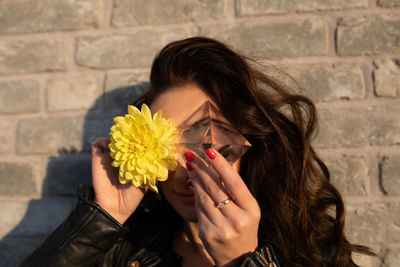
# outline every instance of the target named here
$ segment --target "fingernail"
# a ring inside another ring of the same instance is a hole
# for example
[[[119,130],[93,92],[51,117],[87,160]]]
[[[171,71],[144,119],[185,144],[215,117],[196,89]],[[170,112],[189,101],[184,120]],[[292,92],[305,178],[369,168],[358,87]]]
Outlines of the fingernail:
[[[186,167],[189,171],[193,171],[193,168],[189,162],[186,162]]]
[[[186,151],[184,154],[185,158],[189,161],[193,161],[195,157],[195,155],[190,151]]]
[[[211,148],[209,148],[206,152],[206,153],[209,158],[213,160],[214,159],[218,156],[217,155],[213,149]]]
[[[110,140],[106,140],[107,145],[109,145],[111,141]]]

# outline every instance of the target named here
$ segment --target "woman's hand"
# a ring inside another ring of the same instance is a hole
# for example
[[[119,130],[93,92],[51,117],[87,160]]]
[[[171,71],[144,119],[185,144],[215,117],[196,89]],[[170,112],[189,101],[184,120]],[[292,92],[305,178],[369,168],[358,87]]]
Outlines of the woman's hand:
[[[131,183],[123,184],[119,184],[118,175],[119,169],[111,166],[112,159],[109,154],[110,154],[108,147],[109,139],[102,137],[98,137],[92,144],[92,178],[95,195],[95,202],[112,216],[119,222],[123,224],[128,218],[137,208],[145,193],[146,189],[134,187]]]
[[[257,234],[261,213],[257,202],[250,192],[242,179],[235,169],[226,161],[224,157],[213,149],[208,149],[207,154],[212,168],[208,168],[202,160],[189,151],[184,154],[188,160],[187,167],[191,181],[195,190],[196,208],[199,226],[199,235],[205,247],[215,262],[217,266],[231,266],[235,259],[245,254],[254,251],[257,247],[258,241]],[[215,204],[225,201],[229,198],[229,202],[219,207]]]

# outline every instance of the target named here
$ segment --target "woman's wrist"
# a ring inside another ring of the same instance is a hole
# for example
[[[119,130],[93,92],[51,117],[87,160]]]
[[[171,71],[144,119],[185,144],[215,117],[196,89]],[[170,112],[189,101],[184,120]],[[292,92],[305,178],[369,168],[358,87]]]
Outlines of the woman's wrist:
[[[113,211],[112,210],[107,208],[104,204],[97,200],[95,196],[93,199],[94,204],[95,203],[102,209],[106,212],[117,221],[118,221],[122,226],[128,218],[129,218],[130,214],[123,214]]]

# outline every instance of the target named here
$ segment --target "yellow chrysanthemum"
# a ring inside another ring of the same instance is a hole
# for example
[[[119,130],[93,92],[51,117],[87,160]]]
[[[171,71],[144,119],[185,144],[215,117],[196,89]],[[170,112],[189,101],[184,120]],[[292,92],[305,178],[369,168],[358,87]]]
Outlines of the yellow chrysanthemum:
[[[168,119],[162,118],[162,111],[155,113],[152,118],[149,107],[145,104],[143,104],[140,111],[135,106],[128,105],[128,113],[124,117],[120,116],[114,118],[114,124],[111,128],[110,134],[111,142],[109,146],[110,150],[110,154],[113,159],[112,166],[119,167],[119,179],[120,183],[124,184],[130,181],[135,187],[143,187],[148,186],[152,191],[159,193],[155,182],[168,180],[168,170],[173,171],[177,168],[177,158],[178,154],[174,142],[178,136],[178,132],[173,119]]]

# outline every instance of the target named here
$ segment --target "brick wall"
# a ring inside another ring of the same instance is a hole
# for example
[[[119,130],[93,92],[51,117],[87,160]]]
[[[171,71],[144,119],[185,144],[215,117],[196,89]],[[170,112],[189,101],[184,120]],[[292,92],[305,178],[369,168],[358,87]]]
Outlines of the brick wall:
[[[154,0],[1,0],[0,5],[0,138],[4,141],[0,149],[0,266],[15,266],[42,241],[44,237],[60,223],[72,207],[77,184],[90,182],[90,144],[97,136],[106,135],[115,115],[146,88],[150,64],[156,52],[168,42],[190,36],[203,35],[216,38],[232,45],[245,54],[289,72],[306,88],[304,92],[317,102],[320,118],[320,132],[315,144],[331,170],[334,182],[344,195],[347,208],[346,230],[351,241],[369,245],[379,254],[379,258],[357,257],[357,261],[364,266],[400,266],[400,21],[400,0],[172,0],[168,1]]]

